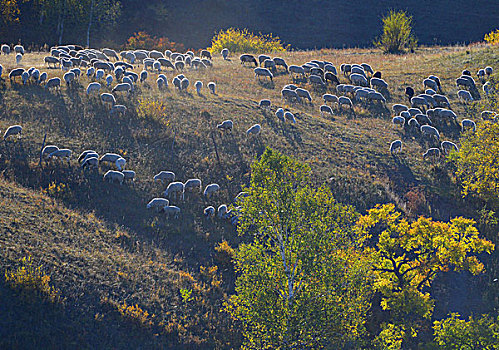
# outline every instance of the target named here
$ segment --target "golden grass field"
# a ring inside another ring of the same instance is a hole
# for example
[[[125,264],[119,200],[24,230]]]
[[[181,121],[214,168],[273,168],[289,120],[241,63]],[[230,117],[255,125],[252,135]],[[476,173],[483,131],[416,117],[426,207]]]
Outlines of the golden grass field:
[[[312,91],[313,104],[285,104],[280,97],[281,86],[292,82],[288,74],[276,75],[273,84],[261,83],[254,79],[253,69],[241,66],[237,56],[228,61],[215,56],[212,69],[184,72],[191,82],[188,93],[178,93],[171,84],[164,92],[158,90],[154,73],[129,96],[117,92],[117,102],[129,108],[124,116],[111,116],[96,94],[87,97],[85,90],[90,80],[84,75],[72,89],[62,85],[60,92],[48,91],[40,86],[9,82],[8,71],[17,67],[13,55],[0,57],[4,70],[0,84],[0,131],[15,123],[23,126],[23,139],[0,144],[0,271],[15,267],[21,257],[31,254],[51,276],[51,282],[60,292],[71,312],[48,305],[49,321],[38,320],[43,331],[66,320],[65,326],[54,333],[76,334],[80,317],[89,328],[110,330],[100,338],[86,334],[79,339],[90,348],[127,345],[125,335],[136,331],[138,341],[158,346],[205,348],[234,346],[238,338],[227,317],[218,311],[225,295],[233,290],[233,272],[221,265],[216,275],[201,268],[218,264],[215,246],[224,239],[234,246],[241,240],[230,223],[203,218],[202,209],[208,205],[230,204],[235,196],[248,181],[251,162],[269,146],[309,164],[316,183],[329,183],[338,201],[353,205],[362,212],[378,203],[393,202],[409,216],[428,215],[443,220],[458,215],[466,215],[468,210],[453,179],[452,168],[442,160],[438,165],[423,161],[422,154],[432,144],[391,124],[391,104],[407,102],[404,91],[409,84],[421,93],[423,79],[433,73],[440,77],[443,89],[459,119],[474,118],[475,107],[462,105],[457,99],[455,81],[464,68],[473,72],[499,61],[499,49],[480,45],[469,47],[419,48],[415,54],[387,56],[376,50],[358,49],[286,52],[281,55],[290,64],[302,64],[312,59],[332,61],[338,69],[341,63],[367,63],[382,73],[389,86],[388,107],[354,108],[354,113],[336,110],[333,118],[319,114],[323,91]],[[151,198],[159,196],[165,188],[151,179],[160,170],[173,170],[180,182],[197,176],[205,184],[217,182],[223,190],[209,201],[198,195],[188,195],[185,201],[171,201],[182,209],[180,220],[169,219],[144,208]],[[102,181],[103,170],[81,171],[75,158],[85,149],[122,154],[127,160],[127,168],[137,172],[136,184],[107,184]],[[51,164],[38,167],[38,155],[46,132],[48,143],[73,150],[72,166]],[[123,320],[115,305],[137,305],[155,317],[141,326]],[[36,346],[37,337],[17,326],[12,329],[14,336],[0,344],[9,347]],[[52,76],[63,76],[60,70],[47,68],[43,63],[44,53],[27,53],[20,64],[22,68],[36,67]],[[140,99],[160,101],[164,104],[164,115],[141,117],[136,110]],[[280,123],[273,113],[280,106],[295,112],[297,124]],[[441,128],[441,140],[459,141],[460,129],[456,124]],[[215,126],[226,118],[234,121],[233,133],[221,134]],[[33,312],[21,305],[21,310],[8,308],[0,326],[16,319],[16,312]],[[390,155],[389,145],[395,138],[403,141],[403,152],[395,158]],[[7,289],[2,282],[0,294],[19,307],[19,296]],[[256,137],[247,137],[245,131],[255,123],[262,124],[262,133]],[[258,101],[264,98],[272,99],[272,112],[258,108]],[[203,94],[198,97],[193,86],[196,79],[204,82]],[[194,301],[184,301],[180,289],[193,290]],[[217,95],[211,95],[205,86],[211,81],[217,83]],[[170,81],[177,74],[170,70],[165,73]]]

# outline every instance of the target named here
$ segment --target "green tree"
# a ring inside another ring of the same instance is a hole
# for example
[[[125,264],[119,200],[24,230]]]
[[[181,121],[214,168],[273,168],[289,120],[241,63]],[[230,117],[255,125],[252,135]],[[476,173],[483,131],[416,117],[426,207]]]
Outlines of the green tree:
[[[376,258],[373,269],[376,274],[375,285],[382,295],[381,305],[382,309],[388,311],[389,322],[383,326],[378,343],[383,344],[385,336],[393,343],[394,334],[398,334],[404,342],[409,343],[417,334],[422,322],[430,318],[435,304],[427,290],[438,273],[452,270],[459,271],[468,271],[475,275],[483,271],[483,265],[475,255],[485,252],[490,253],[494,248],[492,243],[479,237],[478,231],[474,226],[474,221],[460,217],[452,219],[449,223],[432,221],[434,220],[422,217],[411,223],[401,217],[401,214],[395,211],[394,204],[375,207],[359,220],[359,227],[363,230],[376,230]]]
[[[460,314],[454,313],[449,317],[440,321],[435,321],[433,326],[435,342],[442,348],[451,350],[468,350],[481,349],[486,350],[499,349],[499,317],[496,322],[492,317],[485,315],[478,318],[469,317],[468,321],[459,318]]]
[[[20,11],[18,5],[17,0],[0,0],[0,35],[6,35],[8,30],[11,25],[19,23],[19,19]]]
[[[369,272],[370,252],[361,248],[362,238],[354,228],[358,216],[351,207],[342,206],[335,202],[329,190],[324,187],[313,189],[309,184],[310,168],[273,150],[267,149],[259,161],[253,164],[250,186],[245,190],[250,194],[241,202],[239,234],[253,234],[252,242],[240,245],[235,254],[234,264],[237,273],[236,294],[230,298],[226,308],[232,316],[243,324],[244,348],[272,349],[333,347],[338,348],[358,347],[364,334],[364,324],[372,289],[372,283]]]
[[[399,53],[408,47],[412,49],[416,46],[417,41],[412,32],[412,17],[407,15],[407,13],[403,11],[397,11],[392,10],[382,19],[383,25],[383,32],[380,38],[375,41],[374,44],[386,53]]]
[[[495,209],[499,209],[499,124],[488,121],[484,121],[477,126],[476,132],[469,132],[464,135],[461,140],[461,147],[458,153],[454,154],[453,158],[457,167],[456,175],[462,186],[462,194],[465,196],[474,195],[486,201]]]

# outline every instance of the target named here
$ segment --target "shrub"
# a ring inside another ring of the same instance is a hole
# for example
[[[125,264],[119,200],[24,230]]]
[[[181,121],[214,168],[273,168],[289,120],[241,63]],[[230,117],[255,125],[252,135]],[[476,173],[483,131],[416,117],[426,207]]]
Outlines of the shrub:
[[[462,187],[462,192],[463,196],[474,195],[486,201],[495,209],[499,208],[499,124],[487,121],[485,121],[477,125],[476,132],[465,134],[461,140],[461,148],[459,152],[454,154],[451,158],[455,161],[457,168],[456,175]]]
[[[152,119],[158,121],[166,127],[169,126],[170,121],[167,115],[167,108],[166,103],[160,100],[148,99],[149,98],[140,97],[138,100],[136,109],[138,117],[145,119]]]
[[[469,317],[468,321],[459,318],[460,314],[452,313],[449,318],[434,322],[434,339],[439,346],[446,349],[499,349],[499,319],[494,323],[494,319],[486,315],[480,318]]]
[[[149,327],[153,326],[153,319],[155,318],[155,314],[151,315],[146,311],[141,308],[137,305],[129,305],[125,302],[118,306],[118,310],[122,317],[129,320],[142,326]]]
[[[215,258],[219,265],[225,268],[227,268],[233,266],[232,264],[232,260],[234,256],[235,252],[233,248],[229,245],[227,241],[223,240],[223,241],[215,246],[215,249],[217,253],[215,254]]]
[[[488,44],[495,45],[499,45],[499,29],[496,29],[496,30],[489,33],[485,35],[484,39]]]
[[[152,36],[145,32],[141,31],[135,33],[129,38],[124,46],[125,49],[142,49],[151,50],[155,49],[161,51],[169,50],[176,51],[184,51],[184,44],[178,43],[171,41],[166,37],[162,37],[158,38],[154,36]]]
[[[271,34],[264,35],[260,33],[261,34],[256,35],[248,31],[248,29],[228,28],[230,29],[219,31],[212,39],[212,44],[208,49],[211,53],[218,52],[225,48],[229,49],[230,52],[235,53],[259,53],[282,52],[289,49],[289,45],[285,46],[281,41],[279,37],[275,37]]]
[[[412,50],[418,42],[412,33],[412,17],[407,15],[407,13],[403,11],[395,11],[391,10],[382,20],[383,24],[383,33],[379,39],[375,40],[374,44],[386,53],[398,53],[403,52],[405,48],[409,48]]]
[[[59,300],[59,291],[49,284],[50,280],[50,276],[46,275],[42,270],[42,266],[35,266],[30,255],[20,260],[21,266],[14,270],[8,271],[5,272],[5,281],[12,288],[21,290],[23,292],[33,292],[47,298],[51,301],[54,302]]]

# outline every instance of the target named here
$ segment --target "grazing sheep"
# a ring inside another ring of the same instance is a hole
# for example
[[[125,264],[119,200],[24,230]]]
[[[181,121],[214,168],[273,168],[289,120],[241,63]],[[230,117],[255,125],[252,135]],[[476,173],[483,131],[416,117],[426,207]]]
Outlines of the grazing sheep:
[[[43,159],[47,159],[49,154],[50,154],[60,149],[58,148],[60,147],[53,145],[46,145],[42,150],[42,151],[41,155]]]
[[[425,161],[429,158],[433,158],[433,161],[435,161],[439,159],[441,154],[439,148],[429,148],[423,155],[423,160],[425,160]]]
[[[99,155],[93,150],[86,150],[84,151],[80,154],[78,158],[78,162],[80,163],[84,160],[87,155],[92,154]]]
[[[339,103],[340,108],[344,106],[348,106],[351,109],[353,109],[353,104],[350,98],[345,96],[340,96],[338,100],[338,105]]]
[[[220,186],[218,184],[214,183],[207,185],[204,190],[203,195],[208,198],[212,195],[220,190]]]
[[[202,190],[202,183],[200,179],[189,179],[185,182],[184,187],[184,191],[191,192],[195,191],[201,192]]]
[[[275,62],[271,59],[266,59],[263,63],[264,68],[270,69],[272,72],[276,72],[276,66]]]
[[[443,107],[441,106],[450,108],[450,104],[449,101],[446,96],[438,94],[437,94],[432,95],[432,96],[438,106]]]
[[[411,87],[406,87],[405,91],[405,95],[408,97],[409,101],[411,100],[415,93],[414,89]]]
[[[132,90],[132,86],[130,83],[124,82],[123,83],[117,84],[112,90],[113,94],[115,92],[129,92]],[[125,81],[125,79],[122,80]],[[95,84],[94,82],[93,84]]]
[[[423,114],[418,114],[413,117],[418,121],[418,123],[421,125],[432,125],[430,118],[427,115]]]
[[[18,138],[21,138],[22,134],[22,126],[18,125],[14,125],[9,127],[8,127],[3,136],[4,142],[10,136],[18,135]]]
[[[45,85],[46,90],[47,89],[54,88],[60,88],[61,83],[61,79],[57,77],[56,77],[49,79]]]
[[[45,72],[43,72],[42,74],[41,72],[38,83],[41,84],[47,80],[48,76],[49,75]]]
[[[203,210],[203,212],[204,216],[208,217],[212,217],[215,216],[215,212],[216,212],[215,208],[213,206],[209,206],[207,207]]]
[[[405,105],[399,104],[394,104],[392,107],[392,109],[395,115],[399,115],[400,113],[404,111],[408,111],[409,108]]]
[[[477,76],[482,83],[485,81],[485,76],[486,74],[484,69],[480,69],[477,73]]]
[[[325,86],[325,82],[323,80],[321,76],[317,75],[310,75],[309,78],[310,83],[314,85],[321,85],[319,86],[323,87]]]
[[[417,96],[416,97],[412,97],[410,101],[411,101],[411,106],[414,107],[418,107],[420,106],[429,108],[427,107],[429,107],[427,102],[425,98]]]
[[[19,65],[23,57],[24,56],[20,53],[17,53],[15,57],[16,61],[16,65],[17,64]]]
[[[188,79],[187,78],[183,78],[182,80],[181,78],[180,84],[181,90],[183,91],[185,90],[186,92],[188,88],[190,83]]]
[[[87,69],[86,74],[88,78],[89,76],[89,78],[95,74],[95,68],[93,67],[91,67]]]
[[[260,108],[269,109],[270,109],[271,105],[271,101],[267,99],[262,99],[261,101],[260,99],[259,106]]]
[[[302,77],[303,79],[305,76],[305,71],[303,67],[294,65],[290,65],[288,69],[291,74],[292,72],[292,75],[296,74],[300,74]]]
[[[436,82],[432,79],[426,78],[428,79],[424,79],[423,84],[423,89],[426,89],[427,87],[436,91],[437,89],[438,91],[438,86]]]
[[[292,90],[288,89],[284,88],[286,89],[281,90],[282,99],[285,99],[291,101],[295,100],[298,102],[302,101],[301,100],[296,91],[297,90]]]
[[[26,85],[29,79],[30,75],[27,71],[24,71],[21,76],[21,78],[24,86],[25,85]]]
[[[109,87],[110,87],[111,83],[112,85],[113,80],[113,76],[111,75],[107,75],[105,79],[106,81],[106,86]]]
[[[469,119],[463,119],[461,123],[462,127],[462,131],[466,131],[464,130],[470,128],[473,130],[474,133],[476,130],[476,123],[473,121]]]
[[[203,83],[200,81],[196,81],[195,86],[197,94],[199,95],[201,94],[201,90],[203,86]]]
[[[164,193],[164,197],[168,197],[173,194],[175,200],[176,200],[177,194],[180,193],[182,201],[183,199],[184,201],[184,184],[181,182],[171,182],[167,187]]]
[[[72,150],[68,149],[59,149],[49,154],[47,158],[51,160],[54,156],[55,157],[61,160],[65,158],[68,162],[69,165],[70,161],[70,158],[72,154]]]
[[[13,69],[9,74],[9,78],[12,84],[12,80],[14,79],[14,81],[16,77],[20,77],[26,71],[22,68],[15,68],[17,69]]]
[[[82,168],[84,168],[83,164],[89,160],[90,159],[94,159],[96,160],[91,162],[93,163],[86,165],[91,165],[98,166],[98,154],[94,152],[92,153],[90,153],[86,154],[84,158],[80,161],[80,157],[79,159],[79,163],[82,163]]]
[[[176,61],[174,64],[175,69],[178,71],[183,71],[185,67],[185,63],[182,61]]]
[[[412,118],[411,114],[407,111],[402,111],[400,114],[400,116],[407,120],[408,120]]]
[[[19,53],[23,55],[25,54],[25,50],[23,46],[21,45],[15,45],[14,50],[14,52]]]
[[[108,181],[110,183],[117,181],[122,185],[124,181],[124,174],[118,171],[110,170],[104,174],[103,179],[104,181]]]
[[[475,82],[471,76],[463,75],[460,78],[456,79],[456,85],[458,88],[462,86],[466,87],[467,88],[472,89],[476,88],[476,86]]]
[[[211,61],[212,57],[211,52],[207,50],[201,50],[200,55],[201,58],[205,57],[206,58],[210,59]]]
[[[260,67],[266,60],[270,60],[271,58],[270,56],[261,54],[261,55],[258,56],[258,60]]]
[[[229,56],[230,53],[228,49],[226,48],[225,48],[221,50],[221,54],[224,60],[227,60]]]
[[[177,219],[178,219],[179,216],[181,211],[179,207],[175,206],[167,206],[163,208],[164,211],[168,217],[169,219],[172,214],[174,218]]]
[[[277,57],[275,57],[273,58],[274,66],[283,66],[287,73],[288,70],[288,66],[283,58]]]
[[[361,65],[365,72],[370,74],[373,75],[374,73],[373,69],[372,68],[369,64],[365,63],[361,63]]]
[[[333,111],[331,107],[327,105],[321,105],[320,108],[320,113],[322,117],[323,117],[325,113],[327,113],[331,115],[332,117],[333,115]]]
[[[140,81],[141,83],[147,80],[148,76],[148,72],[146,70],[142,70],[140,74]]]
[[[426,89],[424,93],[425,94],[432,96],[435,96],[433,95],[437,94],[435,90],[431,89]]]
[[[305,98],[306,99],[311,103],[312,103],[312,99],[310,94],[308,90],[300,88],[297,88],[295,91],[297,95],[301,98]]]
[[[63,75],[63,78],[66,83],[66,84],[68,87],[74,82],[75,78],[75,74],[72,72],[68,72]]]
[[[485,73],[489,76],[493,74],[493,68],[489,66],[488,66],[486,67],[485,68]]]
[[[473,98],[470,92],[466,90],[459,90],[457,93],[458,98],[464,103],[473,102]]]
[[[276,116],[280,121],[285,122],[284,113],[284,112],[283,108],[278,108],[276,112],[275,113]]]
[[[232,131],[233,127],[233,121],[231,120],[226,120],[222,122],[223,123],[217,125],[217,127],[218,129]]]
[[[131,180],[132,184],[134,182],[136,174],[135,171],[129,170],[123,170],[122,172],[124,175],[124,181]]]
[[[94,91],[100,91],[101,86],[100,83],[94,82],[89,84],[88,83],[87,90],[87,95]],[[113,90],[114,92],[114,89]]]
[[[289,111],[286,111],[284,114],[284,118],[288,120],[295,125],[296,121],[294,114]]]
[[[409,111],[410,115],[414,117],[414,116],[418,114],[422,114],[422,111],[420,109],[416,108],[409,108],[408,113]]]
[[[114,96],[112,94],[108,93],[102,93],[100,96],[102,102],[107,103],[111,103],[113,107],[116,103],[116,100]]]
[[[435,136],[437,140],[440,140],[440,135],[438,131],[435,127],[428,125],[422,125],[421,127],[420,125],[420,130],[423,136],[428,136],[432,137]]]
[[[10,54],[11,50],[9,45],[5,44],[4,43],[1,47],[1,50],[3,54],[8,55]]]
[[[412,118],[408,120],[407,125],[411,128],[415,130],[420,130],[420,125],[418,121],[414,118]]]
[[[392,118],[392,122],[395,126],[396,125],[404,126],[405,122],[405,118],[401,116],[396,116]]]
[[[443,141],[441,142],[441,146],[442,152],[446,155],[447,155],[453,150],[457,152],[458,150],[458,148],[456,144],[450,141]]]
[[[324,101],[325,104],[329,102],[333,104],[335,103],[338,104],[338,97],[336,95],[328,94],[324,94],[322,97]]]
[[[368,95],[369,100],[372,101],[378,101],[381,103],[386,103],[386,100],[382,94],[378,92],[369,92]]]
[[[216,93],[216,84],[213,82],[209,82],[207,86],[211,93],[215,95]]]
[[[95,156],[90,156],[84,160],[81,165],[81,168],[84,169],[87,167],[93,166],[94,167],[98,167],[98,158]]]
[[[170,171],[161,171],[153,177],[154,182],[159,181],[163,182],[161,183],[168,182],[173,182],[175,179],[175,173],[174,173]]]
[[[255,124],[249,128],[246,132],[246,134],[247,136],[252,135],[256,135],[260,134],[261,130],[261,126],[259,124]]]
[[[256,59],[253,55],[249,54],[243,54],[239,56],[242,65],[244,65],[246,63],[254,63],[256,68],[257,66],[258,68],[258,63]]]
[[[126,160],[123,158],[121,157],[119,158],[115,161],[115,165],[118,170],[121,171],[122,171],[122,170],[126,164]]]
[[[333,84],[340,84],[340,82],[337,76],[331,72],[327,72],[324,74],[324,78],[326,85],[329,81],[330,82]]]
[[[164,80],[162,78],[158,78],[156,81],[158,88],[158,90],[162,90],[164,85]]]
[[[226,218],[226,215],[228,210],[227,205],[223,204],[219,206],[217,210],[217,214],[219,218]]]
[[[352,66],[351,72],[350,79],[352,78],[351,75],[355,74],[363,76],[365,78],[367,77],[365,72],[362,67]]]
[[[105,74],[104,70],[100,69],[98,69],[95,74],[95,78],[96,80],[100,80],[104,78],[104,74]]]
[[[167,206],[169,205],[169,200],[165,198],[161,198],[157,197],[158,198],[153,198],[146,206],[147,209],[149,209],[153,208],[158,212],[162,210]]]
[[[370,81],[371,88],[375,89],[376,88],[381,89],[379,90],[384,90],[388,89],[388,84],[382,79],[373,77]]]
[[[269,77],[272,82],[273,80],[273,74],[266,68],[262,68],[258,67],[254,69],[255,75],[255,79],[258,77],[259,80],[261,76],[265,77]]]
[[[400,153],[402,150],[402,141],[400,140],[396,140],[392,142],[390,146],[390,152],[393,156],[396,153]]]
[[[337,71],[335,66],[332,64],[325,64],[324,68],[325,72],[330,72],[334,74],[335,76],[337,75]]]
[[[106,162],[111,163],[115,163],[117,159],[122,158],[120,155],[112,153],[106,153],[99,159],[99,163],[103,163]]]

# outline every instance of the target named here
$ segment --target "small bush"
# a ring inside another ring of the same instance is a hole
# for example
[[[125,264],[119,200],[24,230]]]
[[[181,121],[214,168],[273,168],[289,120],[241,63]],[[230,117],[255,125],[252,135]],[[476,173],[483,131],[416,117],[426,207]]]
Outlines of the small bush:
[[[167,115],[167,108],[166,103],[160,100],[148,99],[149,98],[140,97],[138,100],[136,109],[138,117],[145,119],[152,119],[159,122],[165,126],[165,127],[169,126],[170,121]]]
[[[14,270],[8,271],[5,272],[5,280],[8,285],[14,289],[17,289],[26,292],[38,294],[49,299],[50,301],[55,302],[59,300],[59,291],[49,284],[50,280],[50,276],[46,275],[42,270],[42,266],[35,266],[30,255],[20,260],[21,266]]]
[[[51,182],[47,188],[42,190],[42,192],[50,196],[63,199],[67,199],[71,197],[71,192],[69,188],[66,184],[62,183]]]
[[[220,31],[213,37],[211,46],[207,49],[212,53],[219,52],[226,47],[232,53],[259,53],[282,52],[289,49],[289,45],[285,46],[281,41],[279,37],[275,37],[271,34],[266,35],[260,34],[256,35],[250,32],[246,29],[230,28],[229,29]]]
[[[227,241],[223,240],[223,241],[215,246],[216,253],[215,258],[215,259],[220,266],[225,268],[232,267],[233,267],[232,260],[234,257],[235,252],[233,248],[229,245]]]
[[[141,31],[142,32],[137,32],[129,38],[124,46],[125,49],[140,49],[153,50],[153,49],[161,51],[170,50],[179,52],[184,51],[184,44],[178,43],[171,41],[166,37],[162,37],[158,38],[154,36],[152,36],[145,32]]]
[[[374,42],[374,44],[386,53],[398,53],[403,52],[405,48],[410,48],[412,51],[418,42],[412,33],[412,17],[407,15],[407,13],[403,11],[399,11],[397,12],[392,10],[382,19],[383,25],[383,33],[379,39]]]
[[[488,44],[493,45],[499,45],[499,29],[496,29],[496,30],[489,33],[485,35],[484,39]]]
[[[129,305],[125,302],[118,306],[118,310],[123,317],[142,326],[150,327],[154,324],[153,319],[155,318],[155,314],[151,315],[146,311],[141,308],[137,305]]]

